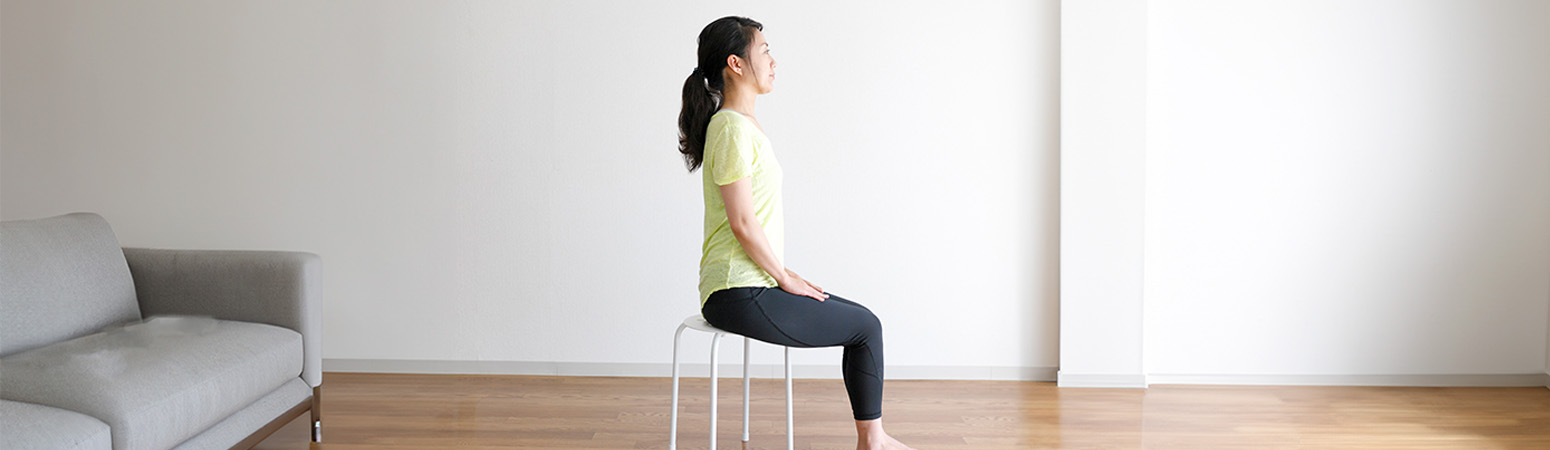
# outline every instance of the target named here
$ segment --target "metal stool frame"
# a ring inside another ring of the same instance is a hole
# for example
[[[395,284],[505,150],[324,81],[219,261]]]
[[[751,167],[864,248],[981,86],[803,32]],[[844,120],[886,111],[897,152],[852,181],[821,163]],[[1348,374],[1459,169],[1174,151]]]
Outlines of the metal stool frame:
[[[739,335],[712,327],[700,315],[696,314],[685,319],[675,332],[672,373],[672,405],[669,450],[676,450],[679,396],[679,352],[682,333],[687,327],[712,333],[710,368],[711,393],[710,398],[710,428],[709,432],[710,450],[716,450],[719,358],[719,343],[723,335]],[[752,339],[743,335],[744,345],[743,378],[743,426],[742,439],[745,449],[749,438],[750,348]],[[790,360],[791,348],[783,345],[785,354],[785,379],[788,450],[794,450],[794,424],[792,386],[792,373]]]

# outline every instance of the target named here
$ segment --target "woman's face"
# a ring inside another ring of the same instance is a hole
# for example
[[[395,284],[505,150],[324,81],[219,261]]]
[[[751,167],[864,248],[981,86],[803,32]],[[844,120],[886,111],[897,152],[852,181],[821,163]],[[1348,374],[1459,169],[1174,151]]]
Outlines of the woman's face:
[[[776,62],[770,52],[768,44],[762,32],[756,30],[747,53],[748,57],[744,62],[742,78],[752,84],[758,94],[765,94],[773,92]]]

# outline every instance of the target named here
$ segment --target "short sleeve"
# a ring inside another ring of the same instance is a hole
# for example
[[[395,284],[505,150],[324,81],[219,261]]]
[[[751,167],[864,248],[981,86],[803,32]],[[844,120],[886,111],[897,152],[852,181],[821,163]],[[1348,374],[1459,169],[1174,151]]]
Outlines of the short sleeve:
[[[756,141],[743,125],[729,121],[722,121],[721,126],[712,126],[708,128],[705,155],[710,167],[712,181],[719,186],[727,185],[754,174],[755,161],[757,156]]]

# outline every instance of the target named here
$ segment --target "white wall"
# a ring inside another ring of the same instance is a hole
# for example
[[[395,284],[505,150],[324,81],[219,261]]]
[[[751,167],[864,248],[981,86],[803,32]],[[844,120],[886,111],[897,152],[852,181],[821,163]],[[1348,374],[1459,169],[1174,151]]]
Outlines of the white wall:
[[[694,40],[701,26],[722,15],[741,14],[763,21],[780,67],[777,92],[761,99],[760,116],[787,168],[788,265],[832,291],[867,304],[885,320],[890,377],[1049,378],[1056,363],[1057,9],[1055,2],[660,2],[111,2],[6,1],[3,7],[3,129],[0,133],[0,217],[17,220],[83,210],[103,213],[128,247],[297,249],[321,254],[325,262],[325,353],[331,368],[641,374],[666,375],[671,330],[697,307],[695,288],[702,208],[697,174],[686,174],[674,150],[680,87],[694,64]],[[837,375],[838,349],[796,352],[809,375]],[[698,336],[687,361],[706,361],[704,336]],[[778,352],[768,348],[764,362],[778,363]]]
[[[127,246],[293,249],[323,254],[327,280],[325,355],[333,367],[469,371],[665,374],[670,328],[693,310],[700,209],[698,183],[672,155],[679,88],[693,62],[693,36],[709,19],[738,12],[763,20],[782,68],[778,91],[761,100],[761,116],[787,165],[791,265],[832,290],[867,303],[887,322],[890,376],[1048,379],[1056,362],[1056,285],[1069,295],[1063,332],[1062,370],[1173,382],[1299,382],[1329,375],[1530,374],[1550,367],[1550,109],[1547,4],[1534,1],[1216,2],[1163,0],[1065,8],[1086,14],[1085,26],[1136,25],[1118,41],[1084,41],[1119,53],[1062,56],[1125,81],[1144,69],[1145,93],[1069,78],[1065,86],[1138,113],[1089,103],[1064,105],[1067,114],[1113,114],[1124,134],[1104,136],[1095,122],[1066,123],[1065,142],[1114,143],[1111,162],[1069,153],[1065,256],[1073,271],[1056,278],[1057,31],[1056,4],[1009,2],[956,4],[528,2],[3,2],[0,18],[0,219],[30,218],[82,210],[104,213]],[[1104,274],[1103,263],[1138,259],[1134,240],[1080,234],[1091,226],[1144,231],[1144,296],[1109,314],[1077,300],[1125,292],[1135,267]],[[807,374],[833,376],[837,350],[797,352]],[[1081,202],[1132,196],[1142,182],[1144,207]],[[1121,143],[1145,122],[1145,152]],[[1115,347],[1144,349],[1144,365],[1131,372],[1135,353],[1094,350]],[[688,361],[704,361],[705,344],[697,338]],[[1116,177],[1144,164],[1144,177]],[[1101,253],[1076,254],[1074,242]]]
[[[1146,2],[1142,0],[1064,1],[1061,11],[1061,308],[1059,386],[1144,387],[1143,360],[1143,255],[1146,128]]]
[[[1546,366],[1547,309],[1550,305],[1550,112],[1550,1],[1294,1],[1158,0],[1149,2],[1146,181],[1146,369],[1152,382],[1232,382],[1278,377],[1282,380],[1319,380],[1319,375],[1352,375],[1336,381],[1396,380],[1382,376],[1502,375],[1492,383],[1538,382]]]

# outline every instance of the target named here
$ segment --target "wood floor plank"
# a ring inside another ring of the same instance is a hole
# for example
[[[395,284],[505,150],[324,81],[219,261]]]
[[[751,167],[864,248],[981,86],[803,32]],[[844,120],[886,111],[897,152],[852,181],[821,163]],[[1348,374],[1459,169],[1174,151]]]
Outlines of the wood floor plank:
[[[923,450],[1064,448],[1227,449],[1550,449],[1550,390],[1535,388],[1319,387],[1297,386],[1154,386],[1148,389],[1057,388],[1053,383],[981,381],[888,381],[885,396],[885,425],[896,437]],[[255,447],[260,450],[461,449],[659,449],[667,447],[670,383],[666,378],[366,374],[325,372],[324,444],[309,444],[305,415]],[[836,380],[796,380],[797,448],[853,450],[854,427],[842,382]],[[785,448],[784,381],[757,378],[753,384],[749,450]],[[679,448],[708,448],[708,378],[685,378],[681,386]],[[741,379],[722,379],[718,417],[718,448],[741,449]]]

